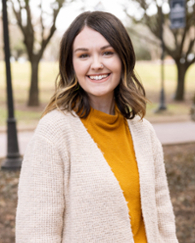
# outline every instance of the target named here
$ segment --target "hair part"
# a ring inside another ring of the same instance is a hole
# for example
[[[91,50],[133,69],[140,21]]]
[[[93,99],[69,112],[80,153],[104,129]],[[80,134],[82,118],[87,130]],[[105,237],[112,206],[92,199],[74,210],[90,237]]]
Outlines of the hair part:
[[[146,111],[146,104],[145,91],[142,85],[134,73],[134,69],[136,58],[131,40],[125,28],[119,19],[107,12],[96,11],[92,12],[85,12],[79,15],[72,23],[63,36],[60,45],[59,68],[59,73],[56,80],[56,90],[45,110],[43,116],[54,109],[58,109],[62,111],[67,111],[73,113],[74,110],[79,117],[83,118],[87,117],[90,111],[90,104],[88,94],[80,87],[74,71],[72,58],[73,48],[73,43],[76,37],[82,30],[86,26],[98,32],[109,42],[121,59],[122,65],[122,73],[120,83],[115,89],[114,93],[115,97],[115,101],[120,111],[126,119],[133,119],[137,115],[143,118]]]

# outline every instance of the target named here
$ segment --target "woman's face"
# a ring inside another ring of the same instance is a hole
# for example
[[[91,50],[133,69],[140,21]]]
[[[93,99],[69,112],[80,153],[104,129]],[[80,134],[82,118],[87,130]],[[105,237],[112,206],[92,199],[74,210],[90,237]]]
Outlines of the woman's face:
[[[118,55],[106,39],[98,32],[88,27],[84,27],[84,28],[76,37],[73,43],[73,67],[79,83],[82,88],[88,93],[90,100],[94,103],[97,99],[101,98],[105,100],[113,99],[114,94],[114,90],[119,83],[121,75],[122,65],[121,61]]]

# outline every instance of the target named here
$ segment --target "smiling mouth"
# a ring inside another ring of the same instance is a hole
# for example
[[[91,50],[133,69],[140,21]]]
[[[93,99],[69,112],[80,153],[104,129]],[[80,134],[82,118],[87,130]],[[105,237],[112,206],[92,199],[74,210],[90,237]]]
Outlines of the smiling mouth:
[[[101,80],[106,78],[111,74],[105,74],[107,75],[102,75],[88,76],[88,77],[93,80]]]

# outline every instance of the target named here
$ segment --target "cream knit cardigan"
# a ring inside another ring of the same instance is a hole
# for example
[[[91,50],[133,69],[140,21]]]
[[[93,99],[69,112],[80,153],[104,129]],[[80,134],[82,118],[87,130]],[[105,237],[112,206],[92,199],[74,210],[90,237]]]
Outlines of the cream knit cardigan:
[[[130,223],[127,204],[124,197],[118,182],[101,152],[87,131],[79,118],[68,113],[64,113],[54,110],[43,117],[40,121],[32,139],[28,145],[23,161],[19,184],[19,197],[16,220],[16,243],[134,243]],[[163,160],[163,155],[161,146],[150,123],[144,119],[142,122],[138,117],[128,121],[128,122],[133,141],[139,171],[140,181],[141,203],[147,238],[148,243],[177,243],[174,218],[173,212],[168,189],[167,182]]]

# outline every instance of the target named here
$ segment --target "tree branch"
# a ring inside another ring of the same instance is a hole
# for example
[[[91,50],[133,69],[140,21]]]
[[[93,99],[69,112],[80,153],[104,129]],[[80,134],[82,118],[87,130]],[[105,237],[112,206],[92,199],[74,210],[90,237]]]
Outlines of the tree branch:
[[[195,57],[189,62],[187,62],[187,67],[188,67],[194,63],[195,63]]]
[[[195,45],[195,38],[191,40],[189,44],[188,49],[186,53],[186,57],[190,54],[192,50],[194,45]],[[195,54],[195,53],[194,52],[194,54]]]
[[[57,9],[53,8],[53,19],[52,23],[53,23],[51,27],[50,28],[49,34],[45,39],[42,35],[41,45],[41,48],[38,54],[38,57],[41,58],[45,49],[47,45],[54,33],[56,29],[55,24],[56,24],[56,20],[59,12],[63,4],[64,0],[58,0],[54,1],[59,4],[58,5]]]
[[[34,33],[34,31],[32,23],[32,19],[31,12],[29,4],[29,0],[25,0],[25,5],[26,3],[25,7],[27,14],[27,27],[29,31],[30,32],[34,35],[33,31]]]
[[[11,0],[10,1],[12,5],[12,9],[16,18],[18,25],[21,30],[23,34],[24,39],[24,43],[26,47],[29,59],[31,59],[33,53],[34,37],[34,31],[31,20],[31,13],[29,4],[29,0],[25,0],[25,6],[22,7],[21,2],[21,0],[17,0],[17,2],[19,6],[19,8],[18,12],[14,6],[14,2]],[[25,27],[23,24],[22,17],[22,13],[21,15],[22,10],[26,10],[27,14],[27,24]]]
[[[179,48],[179,52],[181,56],[182,54],[182,53],[186,37],[191,25],[192,25],[191,21],[193,20],[193,15],[189,15],[191,16],[187,16],[186,19],[186,26],[185,26],[181,42]]]
[[[40,5],[41,14],[40,15],[41,29],[41,37],[43,41],[44,36],[44,32],[45,28],[43,22],[43,11],[42,4],[42,0],[41,0]]]
[[[156,46],[160,47],[161,44],[153,40],[152,40],[144,35],[139,33],[133,29],[128,27],[127,30],[129,31],[134,35],[140,38],[144,39],[148,42]]]
[[[24,33],[24,28],[22,24],[21,12],[22,8],[20,3],[19,0],[17,0],[18,4],[19,4],[19,8],[20,8],[18,12],[14,6],[14,4],[12,0],[10,0],[12,7],[12,9],[16,18],[18,24],[22,32]]]
[[[170,24],[168,27],[172,34],[173,34],[175,46],[177,50],[178,48],[178,39],[177,38],[178,32],[177,28],[176,30],[171,29]]]

